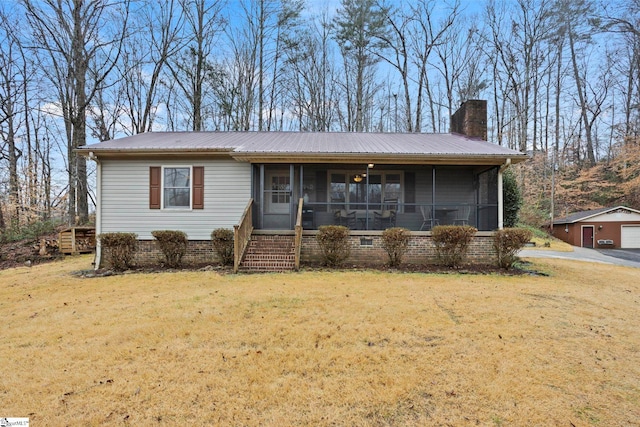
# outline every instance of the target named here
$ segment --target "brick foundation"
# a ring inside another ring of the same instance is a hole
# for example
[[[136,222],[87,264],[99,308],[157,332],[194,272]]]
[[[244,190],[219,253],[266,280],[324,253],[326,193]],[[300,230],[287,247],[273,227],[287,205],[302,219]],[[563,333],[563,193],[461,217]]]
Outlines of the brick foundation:
[[[381,232],[354,232],[350,235],[351,255],[348,262],[366,265],[378,265],[388,262],[388,256],[381,244]],[[430,232],[415,232],[411,234],[408,250],[403,259],[404,263],[413,264],[436,263],[436,255]],[[492,245],[493,232],[478,232],[471,243],[468,254],[467,263],[488,264],[495,262],[495,251]],[[183,259],[184,265],[195,265],[220,264],[210,240],[202,241],[192,241],[188,242],[187,251]],[[163,261],[163,256],[155,240],[139,240],[134,260],[135,266],[156,265]],[[303,246],[301,252],[301,264],[318,264],[322,262],[322,255],[315,237],[316,232],[308,231],[303,234]],[[278,244],[277,233],[271,233],[274,244]]]
[[[388,256],[381,243],[381,232],[370,232],[366,234],[356,233],[350,234],[351,254],[348,262],[366,265],[381,264],[388,262]],[[430,233],[412,233],[407,252],[402,261],[408,264],[418,264],[433,263],[437,261],[435,250]],[[467,259],[467,263],[488,264],[495,262],[496,255],[493,245],[493,232],[477,232],[470,245]],[[322,255],[314,233],[304,233],[303,238],[303,244],[301,254],[301,263],[322,263]]]
[[[183,259],[183,264],[188,265],[218,264],[219,262],[210,240],[202,241],[189,240],[187,250]],[[139,240],[137,249],[134,260],[135,266],[156,265],[163,261],[164,257],[155,240]]]

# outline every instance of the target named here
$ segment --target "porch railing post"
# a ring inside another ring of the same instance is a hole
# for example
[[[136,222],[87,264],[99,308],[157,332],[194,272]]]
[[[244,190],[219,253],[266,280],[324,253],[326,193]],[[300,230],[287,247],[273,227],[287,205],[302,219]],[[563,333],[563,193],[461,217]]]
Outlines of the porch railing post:
[[[242,215],[238,224],[234,225],[234,265],[233,269],[234,273],[238,272],[240,264],[241,263],[246,249],[250,240],[253,229],[253,221],[252,217],[253,203],[253,199],[250,199]]]
[[[302,215],[304,199],[300,197],[298,204],[298,206],[296,218],[295,231],[294,252],[295,256],[294,260],[295,264],[295,270],[298,271],[300,266],[300,260],[302,241],[302,233],[303,229],[302,222]]]

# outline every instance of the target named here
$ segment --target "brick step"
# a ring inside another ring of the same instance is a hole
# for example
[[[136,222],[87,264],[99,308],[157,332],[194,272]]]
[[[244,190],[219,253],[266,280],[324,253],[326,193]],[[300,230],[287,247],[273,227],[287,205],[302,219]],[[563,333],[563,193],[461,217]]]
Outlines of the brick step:
[[[282,272],[289,271],[293,270],[294,266],[294,262],[280,262],[276,263],[272,262],[251,262],[249,263],[243,263],[239,269],[240,271],[245,272]]]
[[[273,253],[282,254],[286,254],[293,253],[294,249],[295,248],[274,248],[254,247],[250,247],[246,250],[255,253],[260,253],[269,254]]]
[[[294,242],[293,236],[275,236],[253,235],[249,244],[243,261],[238,270],[245,272],[281,272],[294,270],[295,265]]]
[[[262,260],[267,261],[271,260],[272,261],[295,259],[295,254],[290,253],[288,254],[283,254],[261,253],[250,253],[245,254],[245,260]]]

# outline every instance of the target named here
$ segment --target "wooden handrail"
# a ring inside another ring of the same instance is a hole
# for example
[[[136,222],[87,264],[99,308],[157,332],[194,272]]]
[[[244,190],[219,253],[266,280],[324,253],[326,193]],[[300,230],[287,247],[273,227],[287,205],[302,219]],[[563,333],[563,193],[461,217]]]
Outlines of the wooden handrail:
[[[295,240],[294,244],[295,264],[295,270],[298,271],[300,266],[300,258],[302,242],[302,233],[303,229],[302,222],[302,218],[303,204],[304,202],[303,198],[299,198],[298,207],[297,211],[295,229]]]
[[[250,199],[242,215],[238,224],[234,225],[234,265],[233,269],[234,273],[237,273],[247,247],[250,240],[253,229],[252,211],[253,199]]]

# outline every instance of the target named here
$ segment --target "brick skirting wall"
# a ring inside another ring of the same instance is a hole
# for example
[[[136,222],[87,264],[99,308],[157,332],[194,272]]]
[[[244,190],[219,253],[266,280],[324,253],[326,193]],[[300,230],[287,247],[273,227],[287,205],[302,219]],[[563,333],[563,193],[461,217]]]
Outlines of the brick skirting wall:
[[[350,235],[351,255],[348,262],[366,265],[384,264],[388,261],[388,257],[381,244],[381,232],[354,232]],[[407,252],[402,262],[410,264],[416,264],[435,263],[437,259],[430,233],[412,233]],[[492,244],[493,232],[478,232],[472,241],[468,253],[467,262],[471,263],[486,264],[494,263],[496,255]],[[187,251],[183,259],[184,265],[195,265],[220,264],[211,241],[188,241]],[[155,240],[139,240],[134,262],[136,266],[156,265],[164,259]],[[315,237],[315,232],[305,232],[303,236],[303,244],[301,252],[301,264],[318,264],[322,262],[322,255]],[[102,256],[102,265],[106,259]]]
[[[353,233],[349,236],[351,247],[351,255],[347,262],[367,265],[388,263],[388,256],[381,243],[381,231],[375,234]],[[402,262],[409,264],[425,264],[438,262],[430,233],[412,233],[407,251]],[[477,232],[470,245],[466,262],[480,264],[490,264],[495,262],[496,253],[493,247],[493,232]],[[301,254],[301,264],[308,263],[322,263],[322,255],[314,234],[304,233]]]
[[[200,241],[190,240],[188,243],[187,250],[182,260],[183,264],[188,265],[195,265],[218,264],[218,258],[213,248],[211,240]],[[155,240],[139,240],[134,260],[135,266],[156,265],[165,260],[164,256],[160,250]]]

